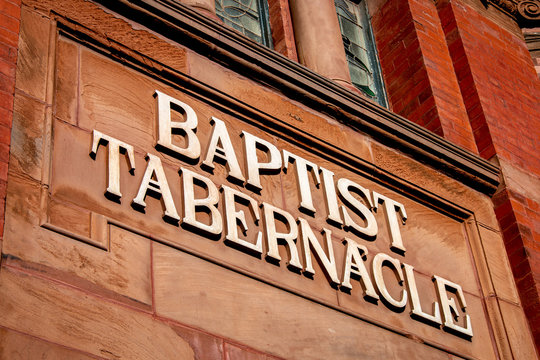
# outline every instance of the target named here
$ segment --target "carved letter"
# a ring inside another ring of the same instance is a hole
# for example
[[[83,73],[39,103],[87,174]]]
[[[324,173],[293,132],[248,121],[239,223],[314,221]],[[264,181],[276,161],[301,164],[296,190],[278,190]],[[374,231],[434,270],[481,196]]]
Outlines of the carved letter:
[[[180,172],[182,176],[183,184],[183,217],[182,221],[184,225],[198,229],[210,235],[220,235],[222,231],[222,218],[217,208],[217,204],[219,200],[219,192],[217,188],[211,180],[203,176],[181,167]],[[197,181],[201,187],[206,188],[208,194],[206,198],[199,199],[195,199],[195,181]],[[210,215],[210,219],[209,224],[202,223],[196,219],[196,215],[197,211],[202,211]]]
[[[93,141],[90,156],[95,159],[98,150],[99,144],[108,145],[108,179],[106,192],[105,194],[110,196],[115,200],[119,200],[122,195],[120,191],[120,153],[126,153],[130,169],[129,169],[132,174],[135,169],[134,155],[133,146],[106,135],[96,130],[93,130]]]
[[[473,335],[471,320],[469,315],[465,313],[465,327],[462,327],[454,323],[454,318],[457,320],[459,316],[458,308],[454,298],[448,298],[447,291],[455,294],[462,310],[464,313],[466,310],[466,305],[464,295],[461,287],[457,284],[435,275],[433,278],[436,284],[437,291],[442,310],[443,320],[444,320],[443,329],[448,332],[470,339]]]
[[[312,214],[316,212],[313,203],[310,184],[308,176],[308,167],[311,172],[316,186],[318,187],[320,183],[320,179],[317,165],[311,162],[293,154],[283,149],[284,170],[288,169],[289,160],[295,163],[296,167],[297,188],[300,194],[300,201],[299,209],[306,211]]]
[[[188,105],[174,98],[156,90],[155,95],[157,99],[158,113],[157,111],[158,121],[158,139],[157,144],[176,155],[184,156],[190,159],[195,160],[199,158],[200,154],[200,144],[198,138],[195,133],[197,126],[197,116],[193,109]],[[182,148],[172,143],[172,136],[174,129],[179,130],[185,137],[186,146]],[[176,108],[184,117],[184,122],[175,122],[171,120],[171,114],[172,108]]]
[[[367,301],[376,302],[379,298],[370,279],[370,277],[364,264],[364,260],[368,252],[366,247],[358,244],[352,240],[345,238],[343,242],[347,245],[347,250],[345,258],[343,280],[340,286],[347,289],[352,289],[352,286],[350,282],[351,274],[354,274],[362,284],[364,292],[364,297]]]
[[[146,208],[145,197],[148,191],[149,191],[162,197],[165,208],[164,217],[178,222],[180,219],[175,206],[170,190],[167,179],[164,172],[161,161],[157,156],[148,153],[146,157],[148,163],[136,197],[133,199],[133,203],[143,208]],[[155,181],[153,178],[155,174]]]
[[[304,254],[305,264],[304,271],[309,274],[314,275],[315,273],[312,265],[311,254],[311,249],[313,249],[323,268],[331,280],[332,284],[336,285],[340,283],[337,273],[333,248],[331,237],[331,230],[323,229],[323,234],[325,238],[328,251],[328,257],[325,253],[307,221],[305,219],[299,218],[301,235]]]
[[[341,177],[338,182],[338,188],[341,196],[345,204],[346,204],[357,214],[363,217],[367,224],[363,227],[354,222],[345,206],[341,206],[342,215],[345,227],[350,229],[358,235],[363,235],[368,238],[374,238],[377,234],[378,228],[376,220],[370,209],[373,205],[370,198],[368,190],[350,180]],[[353,196],[349,190],[350,187],[360,192],[365,201],[369,204],[370,208],[366,207],[363,203]]]
[[[404,277],[399,261],[383,253],[379,253],[374,257],[372,265],[374,279],[378,290],[381,295],[384,302],[396,311],[401,311],[405,308],[407,301],[407,292],[404,288],[402,291],[401,299],[399,300],[394,299],[389,293],[386,287],[382,272],[383,265],[392,265],[391,267],[398,279],[400,285],[403,285]]]
[[[407,215],[404,206],[400,203],[397,202],[374,191],[373,192],[373,202],[375,211],[377,210],[379,203],[384,203],[384,207],[388,226],[390,230],[392,241],[390,248],[393,251],[402,255],[406,251],[403,243],[396,214],[400,212],[402,223],[404,224],[407,218]]]
[[[212,136],[209,142],[206,157],[202,164],[211,169],[215,168],[213,162],[216,157],[225,162],[228,172],[228,176],[241,182],[245,181],[243,176],[231,141],[225,124],[222,120],[212,117],[211,122],[214,126]]]
[[[433,302],[433,315],[426,313],[422,310],[415,279],[414,274],[414,268],[410,265],[403,263],[402,266],[405,271],[405,275],[407,286],[410,296],[412,309],[410,315],[412,318],[422,322],[425,322],[433,326],[439,327],[442,323],[441,318],[439,307],[439,303],[436,301]]]
[[[244,234],[244,236],[248,229],[246,222],[244,210],[236,211],[236,198],[240,199],[247,203],[255,220],[256,225],[259,222],[260,218],[258,206],[256,201],[247,195],[240,192],[225,185],[222,185],[224,200],[225,214],[227,227],[226,240],[224,240],[254,252],[258,254],[262,254],[262,232],[258,230],[257,239],[255,244],[239,238],[238,231],[238,224],[241,228],[241,230]]]
[[[325,201],[328,215],[327,216],[327,222],[338,225],[342,225],[343,223],[339,214],[339,209],[337,196],[334,181],[334,173],[331,171],[324,168],[320,167],[320,171],[322,175],[322,180],[325,197]]]
[[[280,239],[284,240],[289,252],[289,261],[288,266],[300,271],[303,268],[300,262],[295,242],[298,234],[298,230],[294,218],[287,212],[271,205],[267,203],[263,203],[264,222],[266,230],[267,252],[267,256],[272,259],[279,261],[281,260],[278,249],[278,240]],[[283,220],[285,220],[289,233],[278,233],[276,229],[276,213]]]
[[[280,170],[282,164],[280,151],[273,145],[262,139],[256,137],[244,131],[242,133],[244,140],[246,155],[246,166],[248,174],[248,178],[247,183],[258,190],[263,190],[260,181],[260,169],[273,170]],[[270,161],[263,163],[259,162],[257,155],[257,148],[263,150],[267,155]]]

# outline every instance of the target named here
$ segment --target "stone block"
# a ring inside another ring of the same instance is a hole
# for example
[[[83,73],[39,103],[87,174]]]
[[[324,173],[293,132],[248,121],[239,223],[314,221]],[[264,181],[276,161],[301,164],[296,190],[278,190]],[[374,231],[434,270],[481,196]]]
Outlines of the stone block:
[[[171,326],[178,336],[187,341],[193,350],[196,360],[209,360],[222,359],[224,355],[223,344],[223,339],[204,332],[171,323]]]
[[[43,160],[43,134],[42,134],[46,113],[46,107],[43,103],[24,94],[18,93],[15,97],[14,105],[13,124],[11,135],[11,149],[10,165],[11,171],[16,171],[37,180],[41,180],[41,176]]]
[[[506,330],[512,353],[515,359],[533,359],[537,358],[537,351],[530,332],[528,323],[521,307],[517,305],[509,303],[501,299],[499,303]]]
[[[124,302],[130,302],[139,307],[148,308],[151,303],[150,264],[150,240],[128,231],[112,226],[107,229],[109,248],[109,252],[79,241],[74,238],[41,227],[39,223],[41,210],[40,205],[40,186],[30,181],[12,181],[8,191],[9,197],[6,214],[6,228],[2,252],[10,259],[6,260],[14,266],[41,271],[59,280],[89,289]],[[91,231],[75,220],[71,224],[68,216],[55,224],[72,233]],[[87,225],[91,219],[88,212]]]
[[[447,354],[371,324],[248,277],[163,245],[156,244],[153,253],[156,310],[159,315],[227,337],[267,354],[292,359],[328,359],[333,358],[348,359],[389,358],[413,358],[448,359]],[[211,310],[220,308],[218,312]]]
[[[255,352],[227,343],[224,344],[225,354],[225,360],[266,360],[270,358],[264,354]]]
[[[64,346],[73,348],[96,357],[111,359],[119,358],[142,359],[194,359],[193,351],[187,342],[177,335],[168,325],[153,318],[150,314],[104,300],[99,297],[63,284],[17,271],[3,266],[0,272],[0,305],[3,310],[0,315],[0,325],[16,330],[26,332],[30,335]]]
[[[498,297],[515,304],[519,304],[519,297],[506,253],[504,242],[501,235],[497,232],[480,226],[479,231],[490,273],[494,288]]]
[[[21,360],[33,359],[52,360],[87,360],[96,359],[93,356],[56,344],[31,336],[4,328],[0,328],[0,341],[2,345],[0,348],[0,359]]]
[[[48,73],[49,39],[50,22],[49,19],[35,12],[28,7],[23,6],[21,14],[21,24],[18,51],[19,51],[17,65],[16,82],[15,87],[40,101],[46,101],[47,73]]]

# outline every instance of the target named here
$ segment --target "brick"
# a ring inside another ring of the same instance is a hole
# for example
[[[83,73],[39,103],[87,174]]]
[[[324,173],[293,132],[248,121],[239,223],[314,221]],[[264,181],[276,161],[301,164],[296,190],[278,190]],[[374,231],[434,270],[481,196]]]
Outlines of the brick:
[[[8,94],[12,94],[14,93],[15,85],[15,81],[14,77],[7,76],[3,74],[0,74],[0,91],[7,92]]]
[[[0,107],[0,125],[2,125],[11,128],[12,119],[13,115],[12,111],[10,111],[6,109]]]
[[[0,27],[0,43],[14,47],[17,47],[18,39],[18,32],[11,31],[2,27]]]
[[[528,262],[528,255],[526,249],[522,247],[511,253],[510,252],[509,257],[510,265],[513,267],[517,267],[523,262]]]
[[[3,162],[8,163],[9,159],[9,148],[10,150],[9,144],[0,144],[0,162]],[[1,195],[1,191],[0,193]]]
[[[10,1],[6,0],[0,0],[0,13],[7,15],[16,19],[20,19],[20,12],[21,10],[20,5]]]
[[[15,74],[15,63],[11,61],[7,60],[0,59],[0,74],[1,74],[9,78],[13,78],[14,80]]]
[[[274,49],[292,60],[296,61],[298,60],[292,25],[292,21],[290,14],[289,5],[287,1],[281,0],[271,0],[268,2],[269,6],[270,24]]]
[[[0,162],[0,180],[7,180],[8,166],[8,164],[4,162]]]
[[[0,90],[0,108],[10,111],[14,110],[13,109],[13,95],[11,94]]]
[[[2,28],[10,31],[14,33],[18,34],[20,22],[18,17],[16,17],[10,16],[2,12],[0,7],[0,28]]]
[[[165,323],[153,319],[151,315],[133,310],[88,294],[71,287],[41,277],[37,277],[3,266],[0,272],[0,304],[3,309],[12,309],[0,313],[0,320],[4,326],[19,331],[28,329],[29,335],[67,347],[74,347],[95,357],[138,359],[193,359],[193,352],[189,344],[180,337]]]
[[[10,46],[6,44],[0,42],[0,59],[3,59],[11,63],[15,64],[17,59],[17,51],[16,47]]]
[[[462,122],[459,131],[454,131],[453,119],[463,119],[467,117],[449,54],[441,25],[437,20],[436,9],[433,4],[420,1],[398,2],[386,3],[379,13],[375,15],[373,25],[376,37],[387,37],[390,31],[393,37],[392,41],[396,44],[407,44],[403,49],[401,45],[397,45],[391,48],[383,47],[379,49],[381,64],[388,88],[390,101],[394,110],[403,116],[459,144],[472,151],[477,152],[469,122]],[[423,72],[416,72],[421,78],[412,78],[407,72],[413,64],[419,64]],[[432,109],[423,105],[430,97],[437,105],[437,110],[429,113]],[[407,22],[407,27],[390,27],[385,24],[397,22]],[[428,87],[435,87],[432,91],[428,91],[425,85],[419,85],[425,82],[429,83]],[[384,29],[384,33],[380,35],[379,28]],[[407,98],[401,102],[403,95]],[[414,102],[415,97],[420,100]]]
[[[1,125],[0,126],[0,144],[5,144],[9,145],[10,144],[11,134],[11,128]]]

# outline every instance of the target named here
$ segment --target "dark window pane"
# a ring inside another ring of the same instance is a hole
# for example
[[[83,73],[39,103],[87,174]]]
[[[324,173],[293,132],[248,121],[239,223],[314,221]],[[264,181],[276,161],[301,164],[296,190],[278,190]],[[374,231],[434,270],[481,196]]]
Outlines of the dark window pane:
[[[268,17],[268,13],[266,0],[216,0],[216,14],[225,24],[230,26],[252,39],[267,46],[272,47]]]
[[[348,0],[335,0],[336,9],[340,26],[351,77],[352,83],[369,97],[373,99],[383,106],[386,106],[386,101],[382,79],[380,73],[378,61],[367,12],[364,1],[356,4]]]

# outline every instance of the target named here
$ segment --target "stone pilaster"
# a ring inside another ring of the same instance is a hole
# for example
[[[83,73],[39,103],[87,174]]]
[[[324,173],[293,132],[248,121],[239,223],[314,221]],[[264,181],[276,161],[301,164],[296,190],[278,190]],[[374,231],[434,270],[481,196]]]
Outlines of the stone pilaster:
[[[299,62],[316,72],[329,78],[343,85],[352,87],[350,77],[349,71],[335,7],[333,0],[322,0],[317,2],[317,6],[313,6],[313,1],[309,0],[290,0],[290,8],[292,17]]]

